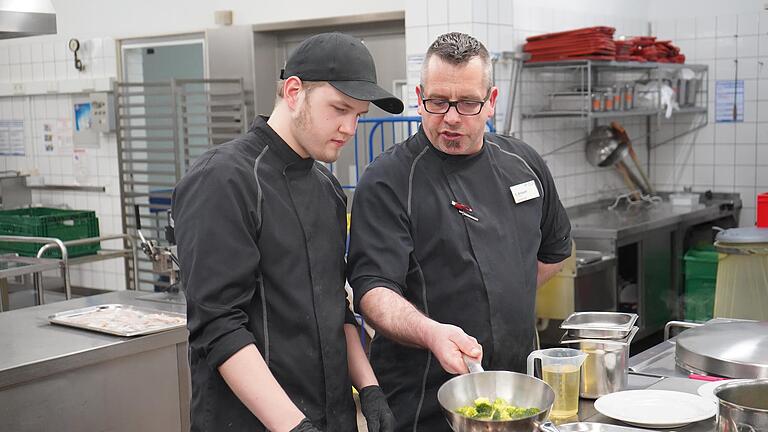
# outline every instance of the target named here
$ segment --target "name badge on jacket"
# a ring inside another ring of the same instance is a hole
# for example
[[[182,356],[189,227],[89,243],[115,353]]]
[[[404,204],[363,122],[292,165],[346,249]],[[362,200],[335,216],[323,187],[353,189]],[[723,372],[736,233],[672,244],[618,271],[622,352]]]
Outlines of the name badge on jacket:
[[[513,196],[514,201],[519,204],[528,200],[540,197],[538,189],[534,181],[533,180],[512,186],[509,188]]]

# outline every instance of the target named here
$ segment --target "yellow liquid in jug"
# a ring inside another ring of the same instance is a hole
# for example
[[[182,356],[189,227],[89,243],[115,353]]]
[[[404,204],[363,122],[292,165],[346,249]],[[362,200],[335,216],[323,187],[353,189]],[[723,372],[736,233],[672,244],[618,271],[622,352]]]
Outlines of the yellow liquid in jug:
[[[552,387],[555,393],[555,400],[550,415],[552,417],[569,417],[574,416],[578,413],[580,369],[578,366],[570,365],[548,365],[542,368],[543,376],[543,380]]]

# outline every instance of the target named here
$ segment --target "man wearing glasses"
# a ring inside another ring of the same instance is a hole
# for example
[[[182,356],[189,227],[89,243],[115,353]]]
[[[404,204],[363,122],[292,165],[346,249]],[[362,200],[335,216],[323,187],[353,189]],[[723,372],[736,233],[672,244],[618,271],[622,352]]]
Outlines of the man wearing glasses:
[[[398,431],[443,431],[448,429],[436,398],[438,387],[453,375],[468,372],[462,355],[481,359],[484,369],[524,371],[524,362],[535,343],[535,293],[537,286],[556,273],[570,253],[570,224],[544,160],[530,147],[516,138],[484,133],[485,123],[493,115],[499,90],[491,83],[491,66],[488,51],[479,41],[463,33],[449,33],[438,37],[428,50],[421,71],[421,85],[416,88],[423,125],[413,137],[381,154],[365,171],[354,195],[347,277],[354,290],[356,307],[378,332],[371,346],[370,360],[396,418]]]

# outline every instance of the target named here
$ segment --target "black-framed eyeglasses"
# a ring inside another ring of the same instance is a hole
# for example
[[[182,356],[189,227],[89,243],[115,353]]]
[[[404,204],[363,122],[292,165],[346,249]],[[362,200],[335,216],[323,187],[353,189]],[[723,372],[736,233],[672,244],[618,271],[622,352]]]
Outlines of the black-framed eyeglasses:
[[[489,100],[491,88],[490,87],[484,99],[480,101],[474,100],[459,100],[453,101],[445,99],[433,98],[426,99],[422,97],[422,103],[426,111],[433,114],[445,114],[449,111],[451,107],[455,108],[458,114],[466,116],[472,116],[480,113],[484,105]]]

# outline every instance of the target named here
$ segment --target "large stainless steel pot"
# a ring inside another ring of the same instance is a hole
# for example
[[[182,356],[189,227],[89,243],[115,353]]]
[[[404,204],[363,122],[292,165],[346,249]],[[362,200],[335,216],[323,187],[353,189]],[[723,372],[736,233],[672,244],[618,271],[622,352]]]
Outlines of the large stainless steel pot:
[[[717,387],[714,393],[718,400],[719,409],[718,422],[718,432],[749,432],[768,431],[768,379],[729,383]]]
[[[581,369],[580,382],[580,394],[581,398],[594,399],[612,393],[625,390],[627,386],[630,344],[639,329],[636,325],[625,338],[613,340],[607,339],[591,339],[587,338],[577,339],[570,339],[567,332],[560,341],[564,345],[578,344],[577,348],[588,355]]]
[[[556,397],[550,386],[540,379],[523,374],[505,371],[483,371],[457,376],[444,383],[438,391],[437,397],[446,419],[454,432],[530,432],[535,431],[558,432],[557,428],[546,420]],[[538,414],[525,418],[514,420],[488,421],[471,419],[454,412],[457,408],[472,404],[478,397],[486,397],[492,400],[498,397],[504,398],[511,404],[524,408],[534,407],[540,410]]]

